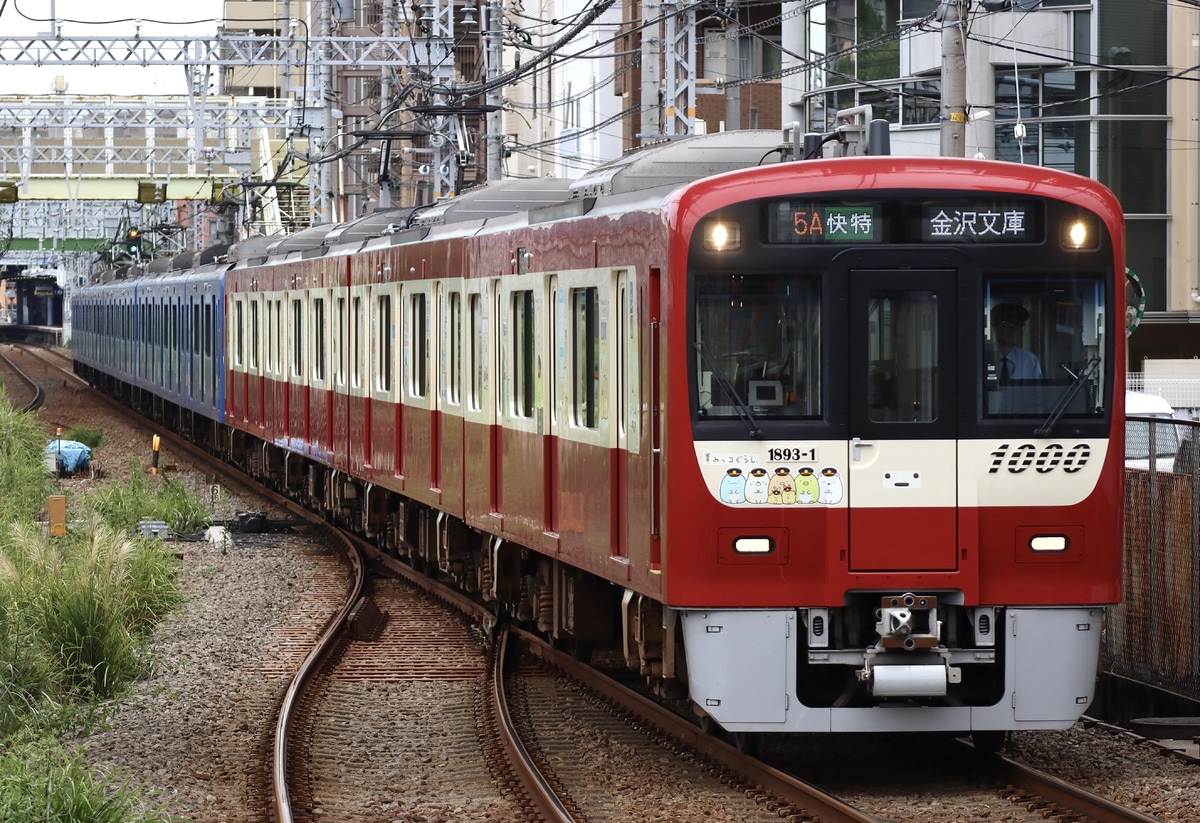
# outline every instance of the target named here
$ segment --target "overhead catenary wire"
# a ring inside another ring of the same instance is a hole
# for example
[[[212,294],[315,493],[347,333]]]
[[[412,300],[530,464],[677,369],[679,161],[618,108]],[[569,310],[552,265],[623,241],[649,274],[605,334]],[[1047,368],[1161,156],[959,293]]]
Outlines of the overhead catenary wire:
[[[598,53],[632,33],[660,23],[662,17],[624,22],[618,35],[574,48],[578,33],[588,27],[611,4],[611,0],[569,15],[545,20],[522,9],[505,9],[505,14],[513,20],[508,32],[535,36],[522,41],[521,48],[534,56],[499,77],[472,84],[433,84],[420,77],[409,77],[392,98],[390,108],[379,113],[379,124],[390,123],[403,130],[417,122],[404,108],[418,95],[447,94],[456,104],[471,95],[493,90],[497,86],[511,85],[524,79],[540,64],[551,59],[611,59],[614,53]],[[787,49],[765,35],[765,30],[791,15],[802,13],[821,3],[804,1],[788,8],[782,13],[740,28],[743,35],[771,43],[795,62],[787,68],[743,78],[729,78],[724,83],[729,88],[775,79],[816,68],[854,88],[868,88],[899,96],[898,82],[904,82],[904,77],[885,83],[866,81],[836,70],[836,63],[841,57],[870,50],[920,32],[929,19],[901,24],[875,37],[814,61]],[[338,161],[360,150],[368,141],[339,133],[300,153],[290,152],[280,167],[296,174],[315,165]],[[594,90],[573,93],[537,105],[507,99],[502,102],[508,111],[539,109],[546,111],[547,123],[565,125],[554,107],[567,105],[584,98]],[[1162,70],[1121,68],[1133,77],[1147,77],[1146,82],[1103,92],[1107,94],[1126,93],[1174,79],[1197,79],[1194,68],[1163,76]],[[564,139],[560,136],[522,145],[510,143],[506,147],[528,153],[541,150],[543,158],[552,160],[571,159],[551,150]],[[79,25],[104,25],[135,20],[173,25],[186,25],[204,21],[162,21],[127,16],[110,20],[63,20]],[[1019,77],[1018,53],[1039,55],[1045,50],[1026,47],[1016,37],[1004,39],[1004,45],[1012,49],[1014,72]],[[1118,68],[1079,60],[1072,55],[1045,54],[1067,66],[1081,67]],[[633,111],[631,106],[620,114],[572,135],[600,132]],[[605,75],[600,84],[610,84],[623,74],[637,68],[636,59]],[[20,0],[0,0],[0,14],[7,9],[34,20],[17,7]],[[745,0],[738,7],[778,7],[782,4],[765,0]],[[689,8],[701,12],[723,13],[719,4],[699,3]],[[1041,107],[1062,106],[1099,96],[1094,95],[1070,101],[1053,100]],[[534,38],[556,37],[554,42],[544,46],[533,43]],[[1023,103],[1018,89],[1016,117],[1020,124]],[[405,3],[396,4],[401,14],[410,17],[410,6]],[[305,22],[305,60],[309,58],[308,30]],[[905,89],[905,96],[936,98]],[[973,41],[987,42],[971,31],[967,36]],[[1177,0],[1169,5],[1193,6],[1185,0]],[[304,125],[302,121],[288,136],[293,138]],[[277,170],[271,178],[278,181],[285,172]],[[1027,15],[1013,15],[1014,20],[1028,19]],[[264,174],[262,167],[250,174]],[[656,105],[656,101],[644,101],[647,106]],[[304,82],[309,80],[306,67]]]

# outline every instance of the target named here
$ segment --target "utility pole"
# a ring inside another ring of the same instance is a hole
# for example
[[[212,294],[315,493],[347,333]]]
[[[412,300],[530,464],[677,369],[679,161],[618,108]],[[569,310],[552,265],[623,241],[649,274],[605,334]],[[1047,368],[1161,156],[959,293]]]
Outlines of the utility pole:
[[[502,131],[502,117],[503,89],[494,83],[503,71],[503,36],[500,0],[487,0],[480,10],[483,21],[485,80],[488,89],[485,94],[487,131],[486,140],[486,180],[490,185],[503,179],[503,151],[504,135]]]
[[[661,67],[662,41],[661,33],[662,21],[659,13],[660,5],[650,0],[644,0],[641,5],[642,11],[641,46],[641,106],[640,129],[636,136],[639,140],[639,145],[646,145],[662,137],[660,95],[662,90]]]
[[[940,128],[940,156],[965,157],[966,95],[966,71],[964,41],[966,13],[970,0],[942,0],[937,14],[942,24],[942,55],[943,59]]]
[[[739,81],[744,78],[741,57],[741,27],[739,21],[737,0],[728,0],[725,7],[725,13],[727,17],[726,40],[725,77],[733,84],[725,86],[725,101],[726,105],[725,130],[732,131],[741,129],[741,85]]]

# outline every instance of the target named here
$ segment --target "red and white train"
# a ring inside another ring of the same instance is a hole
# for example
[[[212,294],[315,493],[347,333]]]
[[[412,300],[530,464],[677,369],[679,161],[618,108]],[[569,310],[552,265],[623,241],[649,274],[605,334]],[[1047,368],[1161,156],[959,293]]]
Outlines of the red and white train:
[[[575,181],[529,180],[482,188],[434,205],[237,245],[225,260],[190,255],[74,292],[73,348],[79,373],[374,540],[377,545],[496,603],[498,611],[579,650],[613,647],[664,693],[687,694],[701,716],[732,732],[957,731],[992,737],[1013,729],[1069,727],[1092,701],[1106,605],[1120,600],[1123,491],[1124,224],[1115,196],[1093,181],[1052,169],[986,161],[888,156],[775,162],[776,133],[738,132],[687,139],[624,158]]]

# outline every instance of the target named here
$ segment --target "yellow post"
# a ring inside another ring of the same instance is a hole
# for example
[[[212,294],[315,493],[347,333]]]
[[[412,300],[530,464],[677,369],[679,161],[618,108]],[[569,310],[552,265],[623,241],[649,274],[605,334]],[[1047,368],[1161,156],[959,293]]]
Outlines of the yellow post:
[[[158,468],[160,445],[160,435],[154,435],[152,441],[152,464],[151,473],[156,476],[158,472]]]
[[[66,536],[66,496],[54,495],[49,497],[48,503],[49,519],[49,532],[50,536]]]

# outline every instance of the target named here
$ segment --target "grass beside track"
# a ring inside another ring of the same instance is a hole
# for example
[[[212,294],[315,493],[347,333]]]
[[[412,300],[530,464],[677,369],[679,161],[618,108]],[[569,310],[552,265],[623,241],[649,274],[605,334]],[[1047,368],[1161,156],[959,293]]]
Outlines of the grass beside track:
[[[104,485],[67,500],[70,526],[63,535],[51,536],[44,520],[50,495],[61,494],[42,460],[48,439],[35,417],[13,410],[0,384],[0,819],[9,823],[148,823],[173,819],[160,811],[143,809],[139,790],[90,772],[81,753],[69,741],[109,720],[108,709],[150,665],[147,644],[157,624],[180,603],[177,559],[158,541],[139,538],[136,525],[142,520],[162,520],[175,530],[194,531],[208,519],[204,508],[178,484],[136,469],[132,481]],[[91,430],[86,434],[99,440],[102,432]]]

